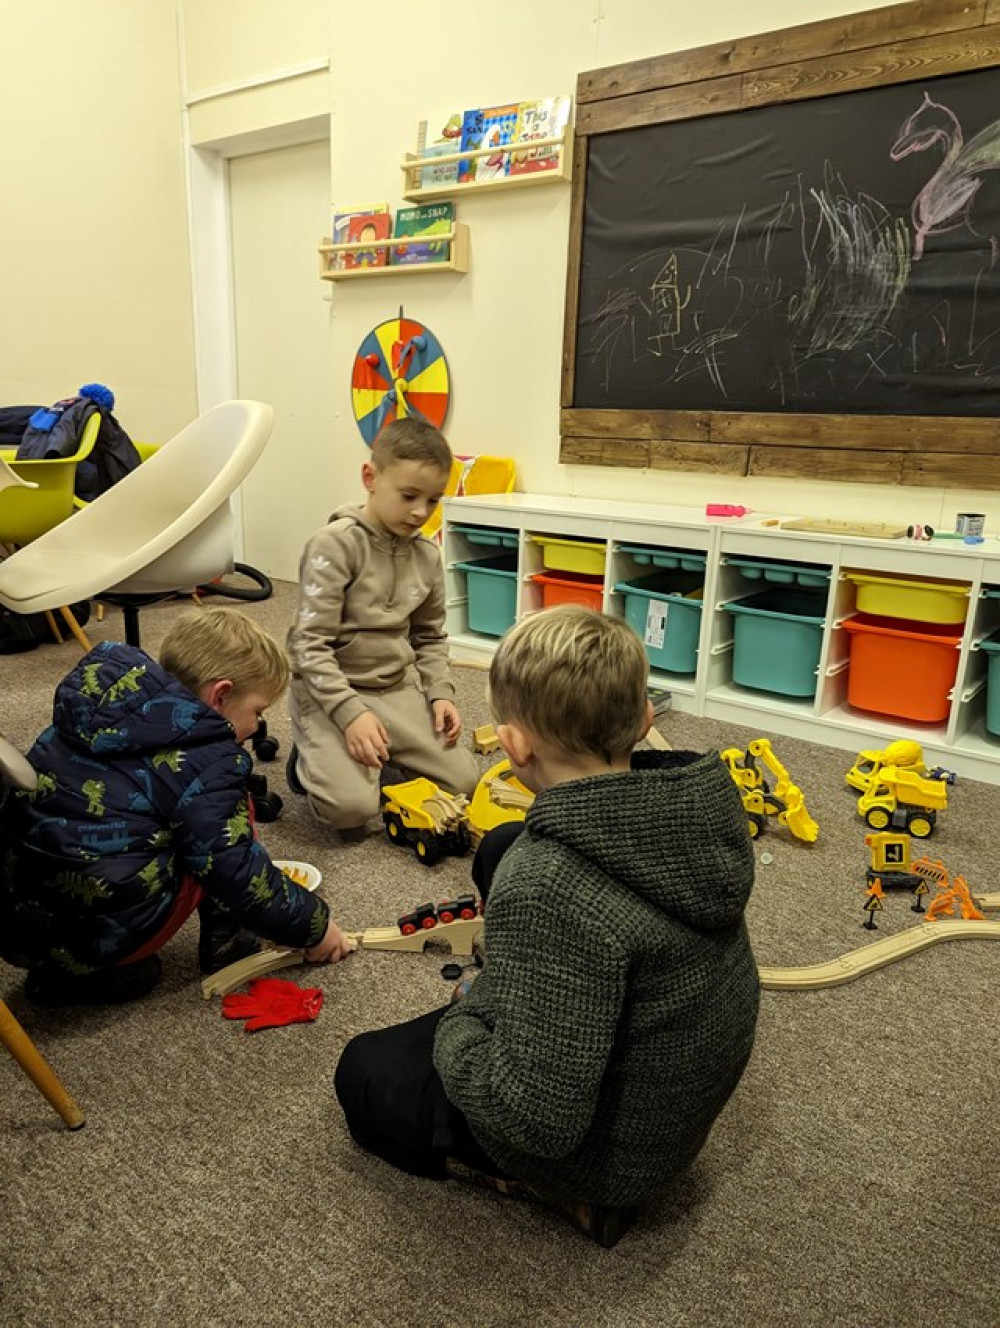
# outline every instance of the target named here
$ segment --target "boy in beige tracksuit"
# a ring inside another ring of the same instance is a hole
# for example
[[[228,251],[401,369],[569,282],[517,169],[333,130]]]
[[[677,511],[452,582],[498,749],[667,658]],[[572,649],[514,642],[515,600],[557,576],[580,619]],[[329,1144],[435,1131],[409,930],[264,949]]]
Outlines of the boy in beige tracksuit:
[[[358,828],[379,811],[379,773],[389,758],[453,792],[471,794],[479,775],[471,753],[456,746],[462,728],[449,673],[442,566],[438,548],[419,533],[440,500],[450,472],[451,452],[439,430],[410,416],[384,427],[361,471],[368,498],[364,507],[342,506],[307,544],[301,560],[299,608],[286,642],[293,672],[289,699],[294,745],[289,764],[290,783],[301,785],[317,818],[341,831]]]

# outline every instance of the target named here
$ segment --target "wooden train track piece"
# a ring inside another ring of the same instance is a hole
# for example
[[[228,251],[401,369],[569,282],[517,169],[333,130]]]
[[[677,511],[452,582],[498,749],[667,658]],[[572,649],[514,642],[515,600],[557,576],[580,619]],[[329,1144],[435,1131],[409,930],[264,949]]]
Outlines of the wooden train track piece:
[[[898,935],[886,937],[824,963],[795,967],[759,967],[761,985],[766,990],[815,990],[844,984],[939,942],[967,939],[1000,940],[1000,922],[939,919],[931,922],[924,922]]]
[[[830,519],[803,518],[780,521],[780,529],[827,534],[839,536],[890,539],[903,538],[906,534],[906,528],[885,523]]]
[[[361,933],[353,933],[360,949],[371,949],[412,952],[422,952],[427,944],[446,945],[453,955],[471,955],[474,951],[474,943],[483,931],[483,919],[481,915],[470,919],[456,919],[449,923],[439,923],[434,927],[419,930],[409,935],[402,934],[398,926],[370,928]]]

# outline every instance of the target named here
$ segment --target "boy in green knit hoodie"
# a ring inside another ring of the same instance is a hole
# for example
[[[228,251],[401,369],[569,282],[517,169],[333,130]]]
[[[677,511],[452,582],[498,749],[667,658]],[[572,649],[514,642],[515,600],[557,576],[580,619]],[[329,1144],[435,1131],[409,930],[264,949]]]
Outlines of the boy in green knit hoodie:
[[[747,1065],[754,1039],[760,984],[743,916],[753,881],[753,852],[740,797],[717,752],[633,751],[653,720],[646,692],[648,662],[641,641],[624,622],[574,605],[526,617],[504,637],[491,663],[490,697],[498,735],[518,777],[537,793],[522,827],[501,826],[483,839],[472,873],[484,896],[486,965],[464,999],[413,1021],[352,1039],[337,1066],[336,1087],[352,1135],[362,1146],[416,1175],[493,1177],[500,1189],[529,1192],[560,1210],[603,1245],[614,1245],[641,1203],[663,1189],[697,1154]]]

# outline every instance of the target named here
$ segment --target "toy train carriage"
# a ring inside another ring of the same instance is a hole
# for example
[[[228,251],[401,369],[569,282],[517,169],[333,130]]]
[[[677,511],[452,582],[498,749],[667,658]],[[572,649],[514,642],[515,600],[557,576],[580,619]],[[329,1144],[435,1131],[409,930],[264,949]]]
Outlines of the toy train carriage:
[[[438,903],[428,902],[420,905],[412,912],[399,918],[397,924],[403,935],[411,935],[420,930],[429,930],[440,924],[446,924],[460,919],[467,920],[475,918],[479,912],[479,906],[476,896],[470,893],[459,896],[452,900]]]

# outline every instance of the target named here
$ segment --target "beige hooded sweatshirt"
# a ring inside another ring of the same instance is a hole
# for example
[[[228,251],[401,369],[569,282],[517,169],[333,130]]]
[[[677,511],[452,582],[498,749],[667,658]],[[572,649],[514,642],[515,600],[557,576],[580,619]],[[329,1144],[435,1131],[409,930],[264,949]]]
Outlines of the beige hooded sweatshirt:
[[[401,682],[408,667],[415,664],[428,702],[454,698],[454,688],[449,676],[443,572],[439,548],[420,534],[413,538],[395,537],[356,506],[342,506],[333,513],[328,524],[307,542],[301,559],[299,607],[286,641],[294,678],[342,731],[366,709],[363,691],[387,689]]]

